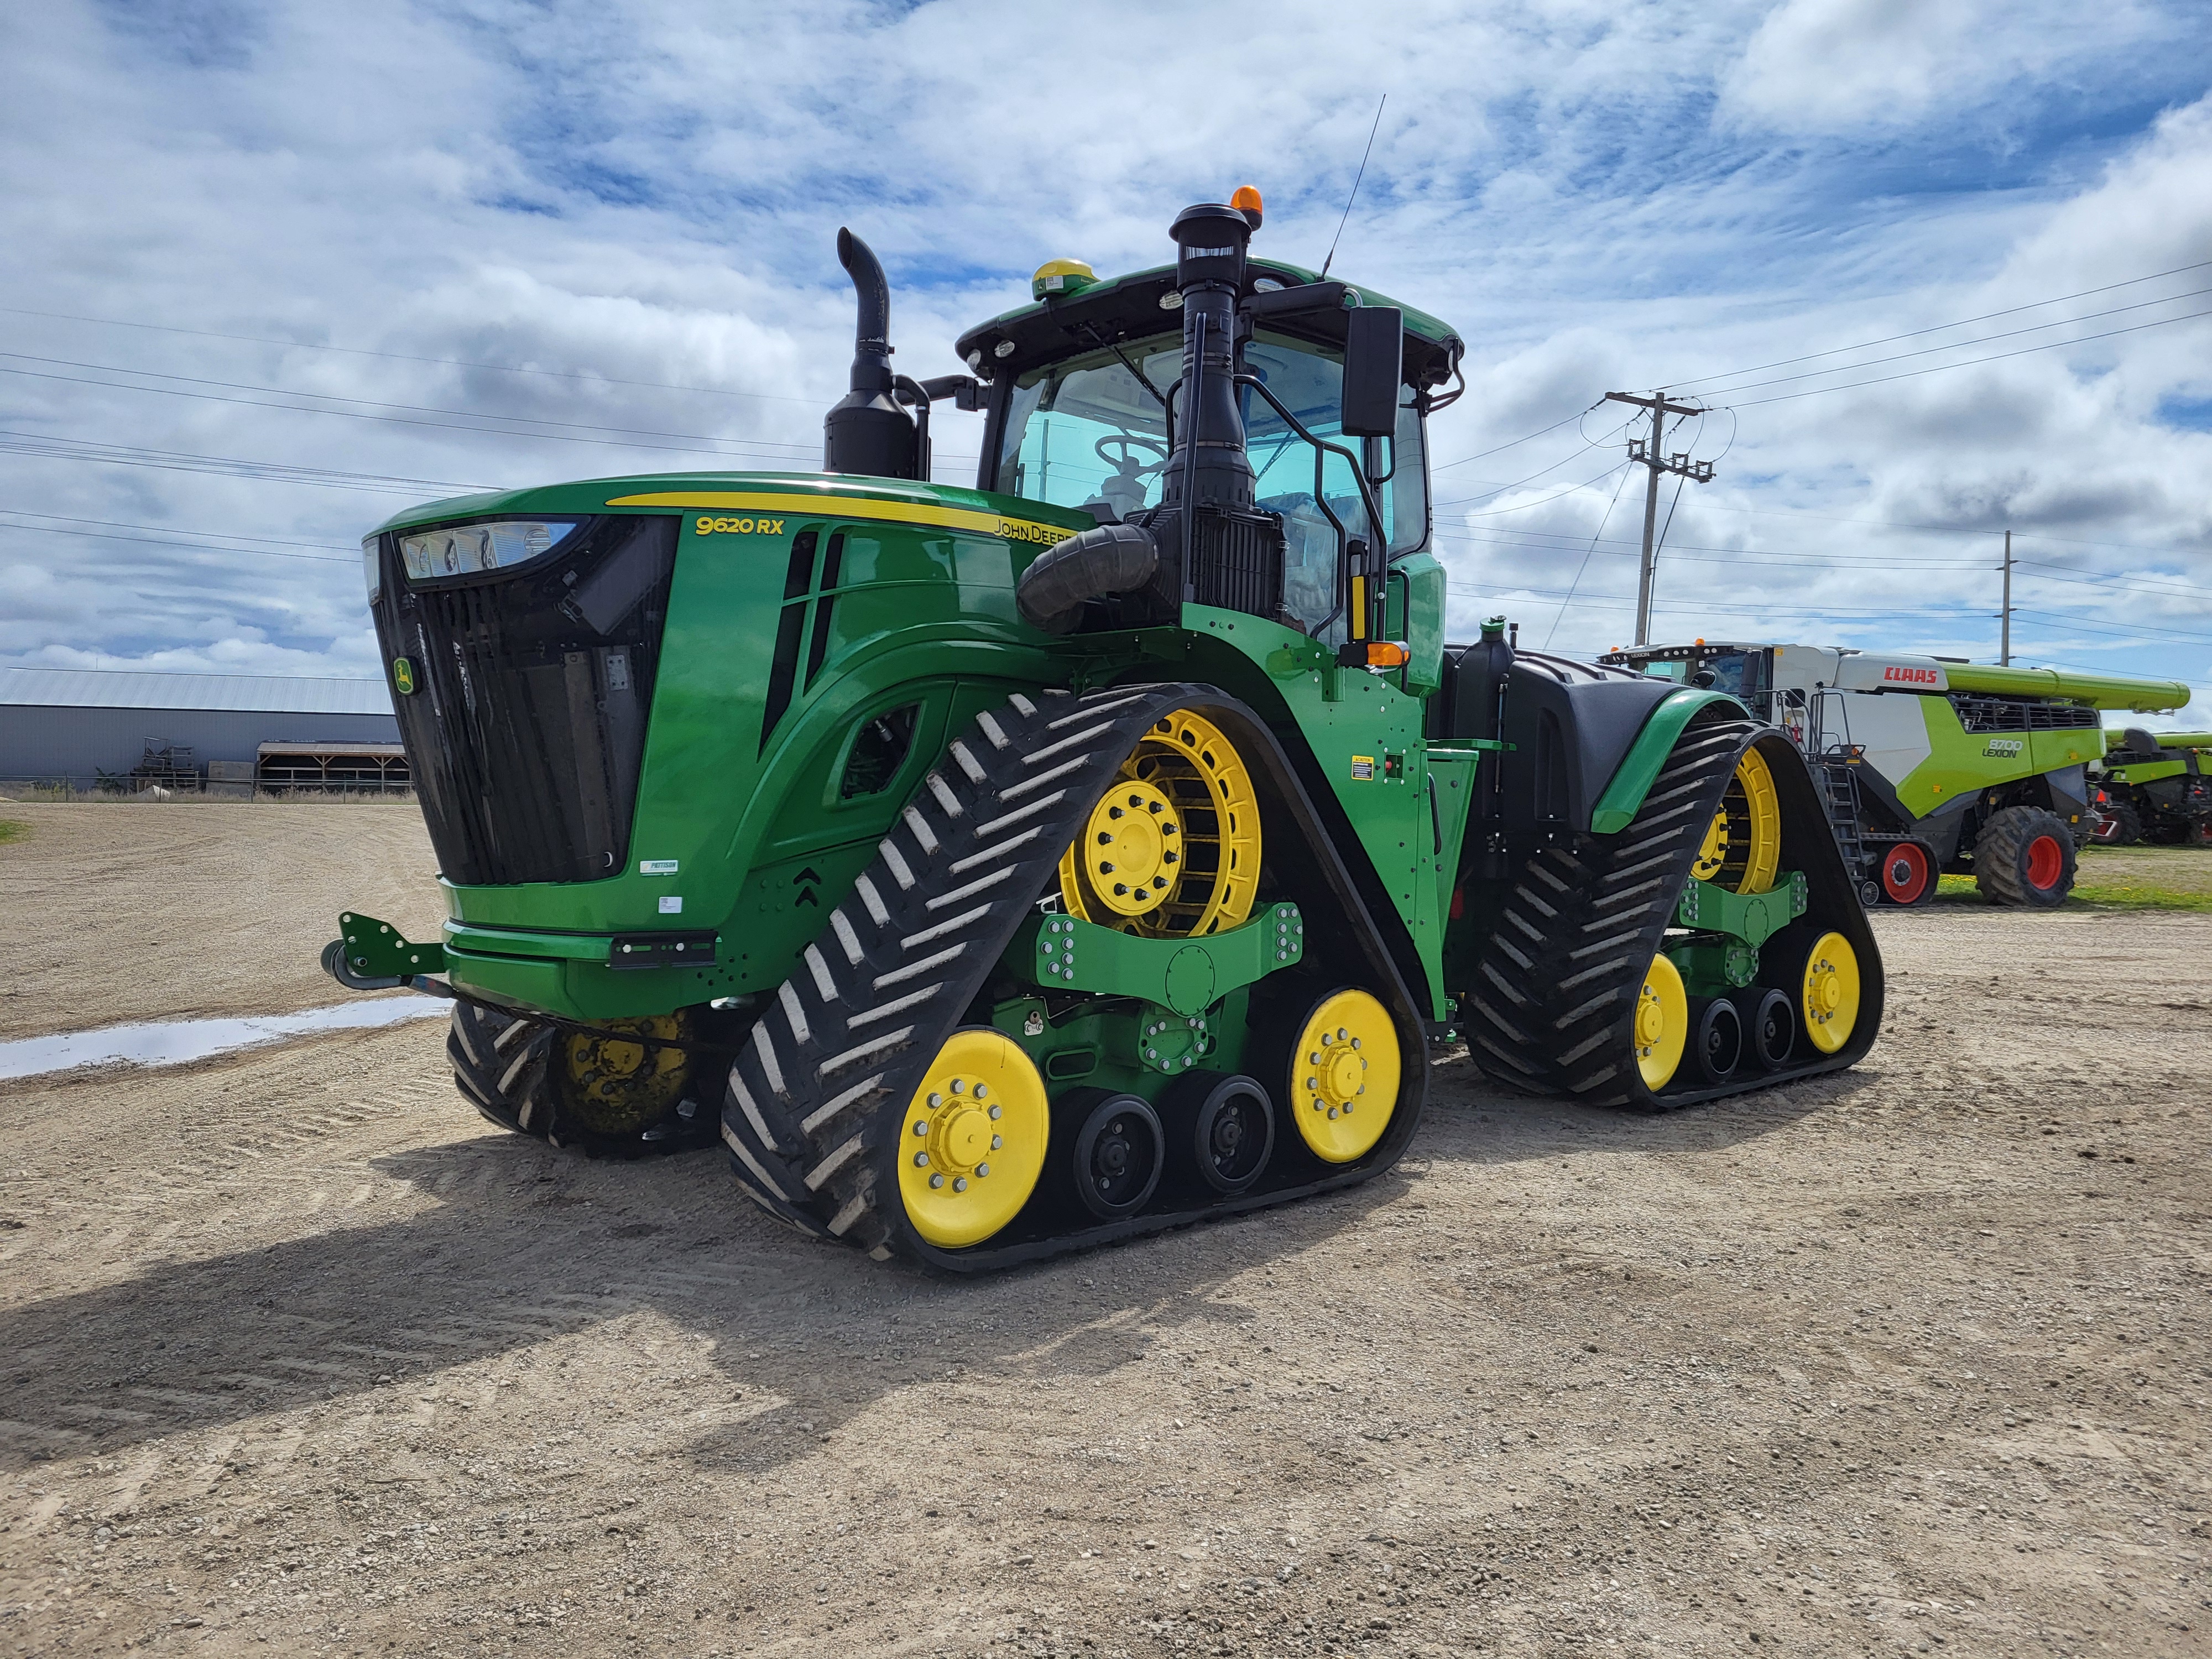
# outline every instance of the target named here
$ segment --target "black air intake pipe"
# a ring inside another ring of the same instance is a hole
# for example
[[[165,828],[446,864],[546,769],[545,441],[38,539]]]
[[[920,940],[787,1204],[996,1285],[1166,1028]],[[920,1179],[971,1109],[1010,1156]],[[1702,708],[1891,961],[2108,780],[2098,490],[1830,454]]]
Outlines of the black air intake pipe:
[[[925,477],[926,458],[920,428],[899,404],[900,380],[890,367],[891,347],[888,340],[890,301],[888,283],[879,261],[865,242],[842,227],[837,242],[839,259],[854,283],[859,301],[855,344],[848,394],[825,416],[824,467],[830,471],[915,480]]]
[[[1044,632],[1060,635],[1074,629],[1085,602],[1140,589],[1152,580],[1158,566],[1158,550],[1151,531],[1133,524],[1103,525],[1062,540],[1037,558],[1024,571],[1018,586],[1017,606],[1024,620]]]

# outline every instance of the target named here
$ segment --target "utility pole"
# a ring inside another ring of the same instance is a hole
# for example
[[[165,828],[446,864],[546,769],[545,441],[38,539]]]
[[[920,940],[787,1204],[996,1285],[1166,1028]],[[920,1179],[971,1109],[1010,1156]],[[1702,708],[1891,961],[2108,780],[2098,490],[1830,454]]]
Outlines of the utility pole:
[[[2004,552],[2002,571],[2002,601],[2001,617],[2001,665],[2009,665],[2010,652],[2011,589],[2013,564],[2012,544],[2012,532],[2008,530],[2004,532]]]
[[[1663,419],[1668,413],[1685,416],[1705,412],[1698,407],[1668,402],[1662,391],[1647,398],[1616,392],[1606,394],[1606,398],[1650,410],[1651,430],[1648,439],[1632,439],[1629,443],[1629,460],[1644,464],[1649,470],[1634,643],[1639,646],[1650,643],[1650,622],[1656,571],[1655,537],[1656,499],[1660,474],[1668,471],[1702,483],[1715,476],[1712,462],[1692,462],[1685,452],[1662,458]]]

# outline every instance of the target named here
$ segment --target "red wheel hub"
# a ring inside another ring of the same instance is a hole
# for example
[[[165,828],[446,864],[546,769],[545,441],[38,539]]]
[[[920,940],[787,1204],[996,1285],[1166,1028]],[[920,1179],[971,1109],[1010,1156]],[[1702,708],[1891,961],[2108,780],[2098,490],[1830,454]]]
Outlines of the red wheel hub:
[[[1924,896],[1932,877],[1926,851],[1917,844],[1906,842],[1893,846],[1886,856],[1881,872],[1883,888],[1887,898],[1898,905],[1911,905]]]
[[[2063,868],[2063,854],[2057,838],[2045,835],[2038,836],[2028,844],[2026,855],[2026,874],[2028,884],[2039,891],[2049,891],[2060,882]]]

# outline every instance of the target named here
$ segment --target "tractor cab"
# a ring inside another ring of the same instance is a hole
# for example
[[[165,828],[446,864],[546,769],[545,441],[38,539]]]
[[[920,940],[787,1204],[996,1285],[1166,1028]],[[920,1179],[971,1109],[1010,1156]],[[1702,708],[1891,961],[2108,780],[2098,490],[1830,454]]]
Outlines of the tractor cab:
[[[1446,324],[1364,289],[1277,260],[1243,259],[1223,310],[1231,331],[1219,393],[1235,410],[1251,477],[1238,502],[1280,522],[1281,589],[1271,614],[1314,637],[1339,642],[1346,637],[1346,562],[1352,543],[1379,567],[1425,549],[1431,534],[1425,418],[1450,401],[1463,343]],[[1031,282],[1036,301],[966,331],[957,352],[984,383],[973,395],[988,416],[976,484],[979,489],[1088,512],[1101,526],[1145,520],[1183,494],[1175,458],[1178,425],[1191,418],[1185,288],[1172,264],[1103,281],[1079,262],[1060,259],[1042,267]],[[1346,425],[1347,362],[1377,337],[1391,361],[1381,374],[1355,361],[1354,374],[1384,381],[1391,413]]]

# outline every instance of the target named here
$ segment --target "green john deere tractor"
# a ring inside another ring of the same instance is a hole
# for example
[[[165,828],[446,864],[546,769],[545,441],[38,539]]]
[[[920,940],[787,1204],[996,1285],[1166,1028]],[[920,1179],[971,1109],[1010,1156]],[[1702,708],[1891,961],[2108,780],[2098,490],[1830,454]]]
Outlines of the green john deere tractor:
[[[917,383],[890,366],[888,285],[866,245],[839,234],[860,307],[850,393],[828,414],[824,472],[626,477],[442,501],[399,514],[364,542],[372,607],[451,917],[435,944],[349,914],[325,962],[349,987],[414,986],[455,999],[448,1049],[460,1089],[495,1124],[569,1148],[626,1156],[722,1140],[742,1190],[793,1228],[955,1271],[970,1271],[1273,1204],[1367,1179],[1397,1159],[1419,1123],[1433,1042],[1464,1033],[1480,1065],[1505,1085],[1658,1110],[1851,1064],[1875,1040],[1883,1003],[1880,961],[1802,755],[1726,694],[1512,648],[1500,621],[1468,646],[1446,644],[1444,570],[1431,552],[1426,419],[1451,398],[1463,344],[1445,325],[1351,284],[1250,255],[1258,196],[1178,215],[1173,264],[1106,281],[1066,260],[1037,273],[1031,303],[969,330],[957,344],[970,372]],[[928,483],[932,404],[985,413],[976,489]]]

